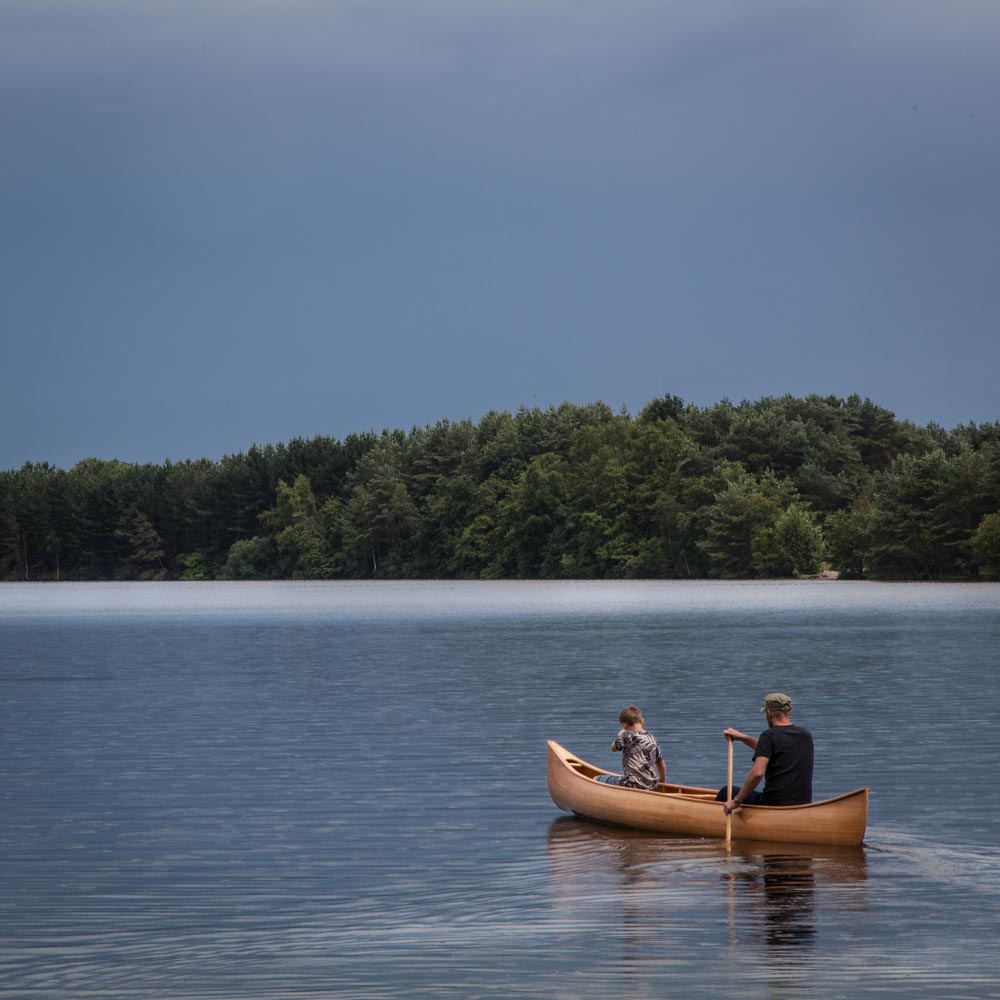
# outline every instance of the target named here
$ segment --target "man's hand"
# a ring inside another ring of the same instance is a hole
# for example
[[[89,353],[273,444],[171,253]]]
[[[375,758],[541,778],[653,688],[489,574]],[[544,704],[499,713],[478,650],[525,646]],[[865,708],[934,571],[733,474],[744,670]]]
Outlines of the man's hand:
[[[758,742],[758,739],[742,732],[736,729],[730,727],[723,731],[724,737],[731,740],[740,742],[755,750]]]
[[[725,802],[723,807],[725,816],[727,816],[739,809],[742,805],[735,799]]]

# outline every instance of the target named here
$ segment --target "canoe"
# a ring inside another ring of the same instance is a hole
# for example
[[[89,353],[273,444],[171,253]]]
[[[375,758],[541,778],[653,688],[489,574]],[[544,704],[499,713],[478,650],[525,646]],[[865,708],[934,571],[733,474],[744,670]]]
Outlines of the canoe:
[[[555,741],[548,740],[547,777],[550,796],[558,808],[588,819],[672,836],[725,838],[727,823],[722,804],[716,801],[717,789],[666,783],[648,791],[604,784],[595,780],[597,775],[612,773],[578,759]],[[787,806],[743,806],[732,815],[732,839],[765,842],[855,846],[862,844],[866,828],[869,788],[860,789],[807,805]]]

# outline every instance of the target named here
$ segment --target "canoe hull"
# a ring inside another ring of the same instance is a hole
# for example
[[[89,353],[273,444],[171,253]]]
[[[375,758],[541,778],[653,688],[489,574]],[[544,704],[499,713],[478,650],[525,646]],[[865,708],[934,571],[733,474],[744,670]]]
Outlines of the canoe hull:
[[[725,838],[727,824],[721,803],[715,801],[716,790],[671,784],[663,785],[656,791],[637,790],[603,784],[594,780],[595,775],[610,773],[580,760],[551,739],[548,743],[547,774],[550,796],[558,808],[592,820],[661,833],[669,836]],[[793,843],[854,846],[862,843],[867,822],[868,788],[862,788],[840,796],[807,805],[778,807],[745,806],[732,815],[732,839]]]

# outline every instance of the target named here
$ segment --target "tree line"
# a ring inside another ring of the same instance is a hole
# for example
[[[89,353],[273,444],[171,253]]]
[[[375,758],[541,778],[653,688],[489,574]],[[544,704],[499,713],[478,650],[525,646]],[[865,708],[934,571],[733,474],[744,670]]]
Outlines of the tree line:
[[[1000,578],[1000,424],[920,427],[861,397],[788,396],[700,407],[668,394],[650,401],[635,417],[598,403],[488,413],[479,420],[445,421],[408,431],[388,430],[251,447],[245,454],[159,465],[88,459],[65,471],[41,461],[0,473],[0,580],[659,578],[767,578],[811,575],[827,567],[848,578],[916,580]]]

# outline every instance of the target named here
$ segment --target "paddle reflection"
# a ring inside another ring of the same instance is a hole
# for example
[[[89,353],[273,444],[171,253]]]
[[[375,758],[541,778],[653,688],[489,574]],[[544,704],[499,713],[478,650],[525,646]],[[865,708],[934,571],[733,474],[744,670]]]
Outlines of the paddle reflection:
[[[619,933],[624,933],[629,957],[662,953],[664,935],[684,936],[691,927],[719,921],[720,909],[726,916],[727,940],[731,946],[755,945],[784,954],[790,960],[796,951],[809,951],[817,939],[821,906],[843,911],[867,909],[867,865],[863,848],[828,847],[735,841],[729,851],[721,841],[694,839],[671,839],[644,832],[606,826],[573,817],[560,817],[549,824],[548,853],[557,907],[563,919],[591,918],[596,905],[607,920],[609,934],[614,934],[614,914],[620,915]]]

